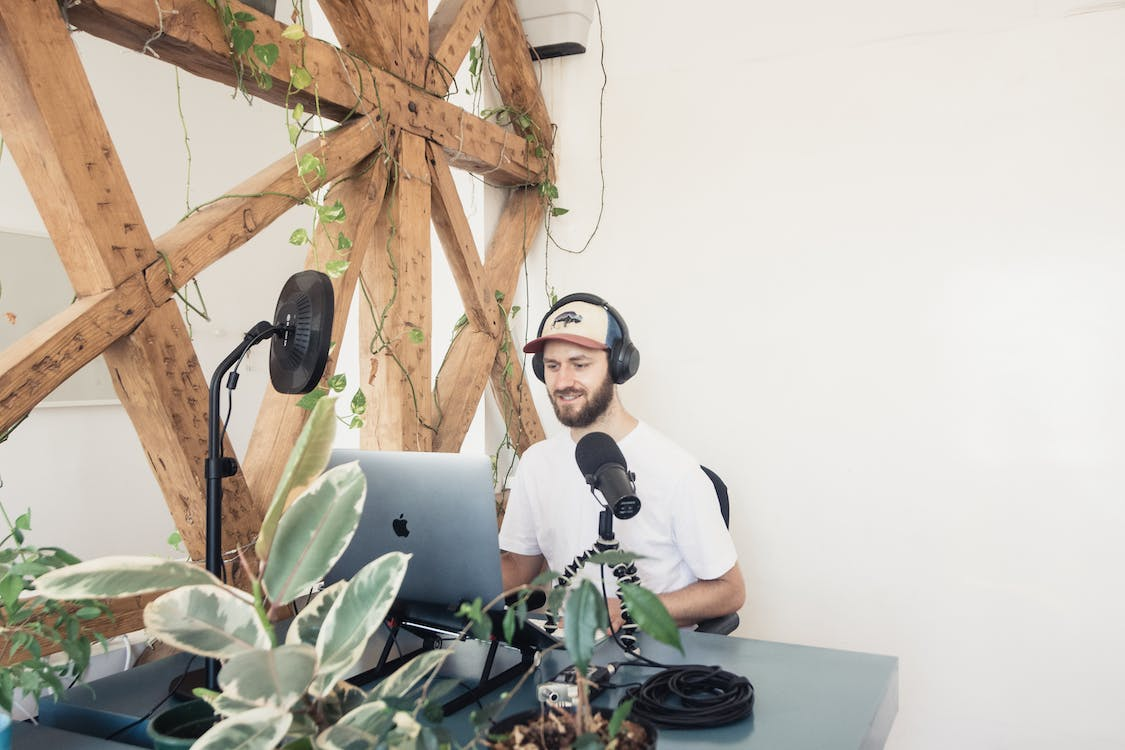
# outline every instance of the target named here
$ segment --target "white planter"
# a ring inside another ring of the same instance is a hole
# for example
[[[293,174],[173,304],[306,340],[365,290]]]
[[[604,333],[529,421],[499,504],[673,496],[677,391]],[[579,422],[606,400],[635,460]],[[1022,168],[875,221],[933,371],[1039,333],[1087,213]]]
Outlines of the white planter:
[[[525,30],[529,45],[534,51],[533,55],[539,59],[585,53],[590,28],[595,14],[595,0],[516,0],[515,4]]]

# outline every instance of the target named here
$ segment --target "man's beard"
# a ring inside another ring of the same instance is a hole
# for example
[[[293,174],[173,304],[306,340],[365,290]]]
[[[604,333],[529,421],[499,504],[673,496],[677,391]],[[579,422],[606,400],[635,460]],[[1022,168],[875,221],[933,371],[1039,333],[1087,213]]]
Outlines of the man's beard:
[[[577,411],[563,412],[560,408],[558,393],[550,393],[550,400],[555,412],[556,416],[563,425],[572,428],[581,428],[588,427],[599,419],[607,410],[613,398],[613,380],[607,376],[603,382],[596,390],[587,393],[586,405]],[[567,394],[574,393],[570,388],[560,393]]]

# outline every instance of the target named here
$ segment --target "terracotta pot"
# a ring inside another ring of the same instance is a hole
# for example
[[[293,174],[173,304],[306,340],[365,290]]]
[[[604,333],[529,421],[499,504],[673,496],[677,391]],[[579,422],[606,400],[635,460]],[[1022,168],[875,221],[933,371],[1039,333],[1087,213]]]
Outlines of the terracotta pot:
[[[493,723],[488,733],[489,736],[508,735],[518,726],[525,726],[539,718],[544,712],[539,709],[530,709],[499,720]],[[639,746],[649,750],[656,748],[658,739],[657,729],[652,723],[644,719],[629,717],[626,721],[638,726],[645,732],[645,739]],[[608,721],[613,713],[613,708],[604,708],[596,707],[592,709],[594,713],[602,715]],[[541,750],[566,750],[548,745]]]

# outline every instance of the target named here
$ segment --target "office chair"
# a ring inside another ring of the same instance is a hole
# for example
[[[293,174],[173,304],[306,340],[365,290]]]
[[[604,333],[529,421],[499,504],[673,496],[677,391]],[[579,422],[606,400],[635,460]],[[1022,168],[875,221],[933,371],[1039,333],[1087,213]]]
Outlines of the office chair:
[[[740,621],[737,612],[701,621],[696,626],[696,631],[724,635],[728,635],[736,629]],[[727,487],[720,477],[713,471],[704,465],[700,467],[711,481],[714,486],[721,513],[725,524],[729,527],[730,510],[729,505],[729,495]]]

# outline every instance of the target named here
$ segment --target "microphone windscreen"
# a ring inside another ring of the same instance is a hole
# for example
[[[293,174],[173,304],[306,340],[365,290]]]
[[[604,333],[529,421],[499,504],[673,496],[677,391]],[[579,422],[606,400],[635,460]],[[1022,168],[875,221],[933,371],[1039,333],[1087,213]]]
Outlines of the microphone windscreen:
[[[581,438],[577,444],[575,454],[577,464],[584,475],[596,475],[599,469],[609,463],[615,463],[627,470],[627,463],[618,445],[608,434],[601,432],[592,432]]]

